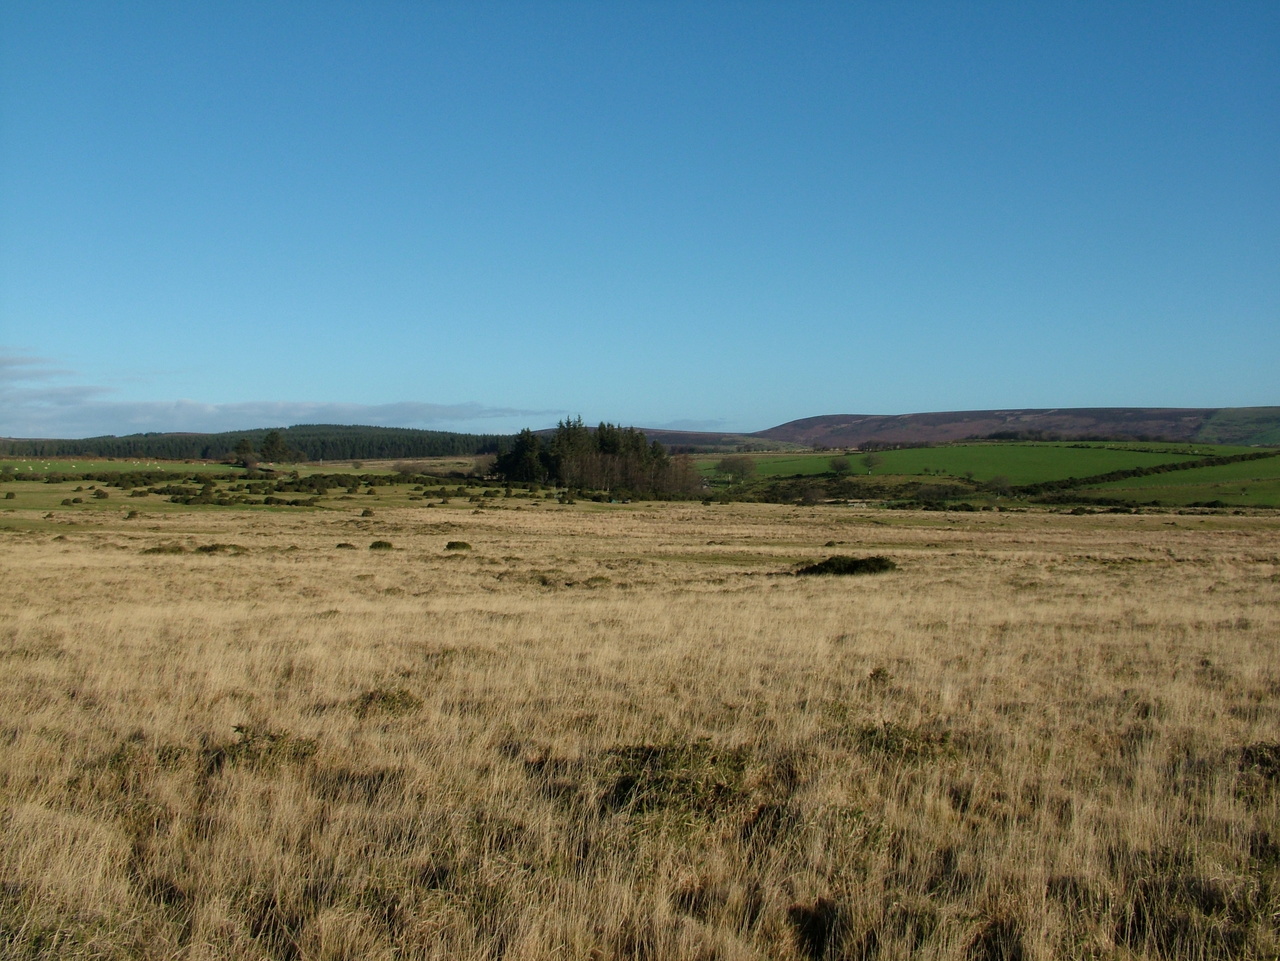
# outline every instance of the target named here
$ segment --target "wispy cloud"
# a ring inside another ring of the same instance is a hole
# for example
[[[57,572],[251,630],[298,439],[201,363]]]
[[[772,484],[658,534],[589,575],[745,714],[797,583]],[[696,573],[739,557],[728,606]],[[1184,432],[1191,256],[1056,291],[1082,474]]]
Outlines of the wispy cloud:
[[[476,402],[443,404],[408,401],[375,405],[295,401],[262,401],[231,403],[208,403],[185,399],[170,401],[112,401],[113,389],[94,385],[57,382],[75,379],[75,372],[61,369],[44,358],[0,354],[0,435],[14,437],[67,438],[148,432],[218,432],[309,423],[353,424],[492,433],[513,432],[523,426],[540,426],[566,414],[562,412],[487,406]]]
[[[71,375],[71,371],[51,366],[53,362],[45,358],[15,354],[0,354],[0,391],[6,384],[22,381],[42,381]]]

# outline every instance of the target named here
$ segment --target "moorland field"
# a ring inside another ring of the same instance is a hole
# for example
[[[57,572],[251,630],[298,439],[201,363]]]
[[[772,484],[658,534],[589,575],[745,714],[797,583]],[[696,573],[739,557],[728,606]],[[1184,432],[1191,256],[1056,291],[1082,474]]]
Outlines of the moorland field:
[[[1280,516],[1265,512],[894,511],[823,504],[563,504],[545,497],[438,497],[380,486],[328,498],[322,508],[181,506],[161,497],[92,496],[97,484],[14,482],[0,520],[0,952],[7,958],[871,959],[1276,958],[1280,938]],[[855,577],[795,577],[798,566],[835,555],[890,557],[897,570]]]

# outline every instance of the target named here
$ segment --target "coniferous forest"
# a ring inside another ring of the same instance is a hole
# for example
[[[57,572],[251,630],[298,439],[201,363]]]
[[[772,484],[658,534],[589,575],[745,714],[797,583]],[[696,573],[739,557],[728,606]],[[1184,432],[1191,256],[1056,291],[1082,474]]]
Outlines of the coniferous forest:
[[[9,457],[69,457],[82,456],[221,460],[232,456],[243,440],[259,451],[269,435],[277,434],[286,451],[298,460],[368,460],[444,456],[460,456],[497,453],[510,438],[506,435],[460,433],[387,427],[331,425],[300,425],[276,429],[267,428],[210,434],[184,433],[149,433],[76,439],[7,439],[0,442],[0,449]]]
[[[657,494],[691,494],[701,489],[701,478],[688,455],[670,456],[660,442],[650,442],[641,430],[602,423],[592,430],[578,418],[561,422],[548,438],[525,428],[515,439],[514,444],[497,458],[494,471],[511,483],[547,483],[570,488]]]

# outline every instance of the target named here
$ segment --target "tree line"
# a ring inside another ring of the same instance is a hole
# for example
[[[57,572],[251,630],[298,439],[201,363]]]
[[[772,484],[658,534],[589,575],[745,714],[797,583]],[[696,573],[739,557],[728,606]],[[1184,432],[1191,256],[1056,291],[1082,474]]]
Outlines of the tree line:
[[[374,460],[444,456],[467,456],[496,453],[510,439],[509,435],[474,434],[387,427],[330,425],[299,425],[279,429],[268,428],[208,434],[174,433],[148,433],[118,436],[111,435],[71,440],[7,439],[0,442],[0,450],[13,457],[77,457],[81,456],[175,460],[225,460],[247,445],[264,460]],[[261,456],[263,445],[273,433],[277,437],[269,444],[271,457]]]
[[[702,492],[703,480],[688,454],[670,456],[660,442],[649,442],[644,433],[634,428],[602,423],[593,429],[585,426],[580,417],[560,422],[550,436],[545,437],[527,428],[517,435],[511,445],[497,457],[493,471],[509,483],[551,484],[572,489],[666,496],[697,496]]]

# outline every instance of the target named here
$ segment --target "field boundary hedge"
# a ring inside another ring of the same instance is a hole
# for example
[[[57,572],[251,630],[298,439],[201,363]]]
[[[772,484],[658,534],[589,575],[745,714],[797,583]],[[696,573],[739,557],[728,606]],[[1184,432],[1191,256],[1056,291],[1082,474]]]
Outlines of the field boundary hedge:
[[[1233,463],[1266,459],[1280,455],[1280,451],[1260,451],[1234,455],[1223,455],[1182,462],[1174,462],[1147,467],[1118,470],[1082,478],[1070,477],[1063,479],[1016,486],[1009,489],[1013,494],[1029,497],[1117,481],[1172,472],[1222,466]]]

